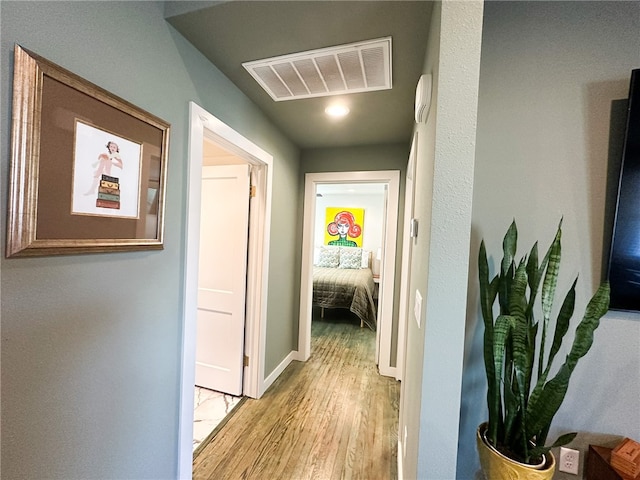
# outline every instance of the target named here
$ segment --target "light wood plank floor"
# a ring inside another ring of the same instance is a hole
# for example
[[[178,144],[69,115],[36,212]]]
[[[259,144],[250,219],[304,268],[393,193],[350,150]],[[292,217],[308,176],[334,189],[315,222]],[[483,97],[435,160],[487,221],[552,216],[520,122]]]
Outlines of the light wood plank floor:
[[[357,320],[345,320],[335,313],[326,314],[323,321],[314,320],[312,328],[312,355],[307,362],[293,362],[274,383],[260,400],[247,399],[194,460],[194,479],[226,480],[245,479],[268,480],[346,479],[393,480],[397,479],[397,445],[399,382],[379,375],[374,361],[375,345],[375,332],[360,327]]]

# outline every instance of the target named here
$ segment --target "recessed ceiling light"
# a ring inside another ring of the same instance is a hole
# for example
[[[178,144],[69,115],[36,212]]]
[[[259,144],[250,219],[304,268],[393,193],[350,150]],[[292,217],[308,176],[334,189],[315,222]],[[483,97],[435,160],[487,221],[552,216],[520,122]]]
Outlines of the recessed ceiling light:
[[[332,117],[339,118],[346,116],[350,111],[349,108],[343,105],[331,105],[326,108],[325,111],[326,114]]]

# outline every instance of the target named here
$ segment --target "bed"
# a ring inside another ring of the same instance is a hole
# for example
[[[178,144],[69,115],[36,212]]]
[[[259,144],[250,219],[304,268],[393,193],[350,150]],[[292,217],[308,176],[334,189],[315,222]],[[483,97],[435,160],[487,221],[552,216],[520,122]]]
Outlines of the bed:
[[[359,248],[349,247],[321,247],[321,253],[313,268],[313,305],[323,308],[347,308],[361,319],[361,326],[367,325],[372,330],[376,331],[376,305],[373,298],[374,288],[374,283],[372,271],[370,267],[370,253]],[[329,262],[322,251],[332,250]]]

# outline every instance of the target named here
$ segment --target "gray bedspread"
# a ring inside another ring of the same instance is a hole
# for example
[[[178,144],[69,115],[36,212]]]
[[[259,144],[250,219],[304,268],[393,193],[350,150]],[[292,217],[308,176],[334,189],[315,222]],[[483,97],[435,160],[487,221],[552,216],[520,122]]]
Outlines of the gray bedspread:
[[[376,331],[376,307],[373,299],[374,283],[371,269],[347,269],[318,267],[313,266],[313,304],[325,308],[347,308],[361,319],[372,330]]]

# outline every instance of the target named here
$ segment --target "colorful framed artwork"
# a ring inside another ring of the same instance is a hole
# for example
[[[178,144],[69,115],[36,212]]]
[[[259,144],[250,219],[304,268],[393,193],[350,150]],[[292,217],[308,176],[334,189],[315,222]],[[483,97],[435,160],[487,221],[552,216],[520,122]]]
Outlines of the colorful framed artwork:
[[[325,245],[341,246],[362,247],[363,234],[364,230],[364,208],[331,207],[327,207],[325,219]]]
[[[168,123],[33,53],[16,45],[14,67],[13,123],[6,257],[158,249],[163,248],[164,203],[169,133],[170,127]]]

